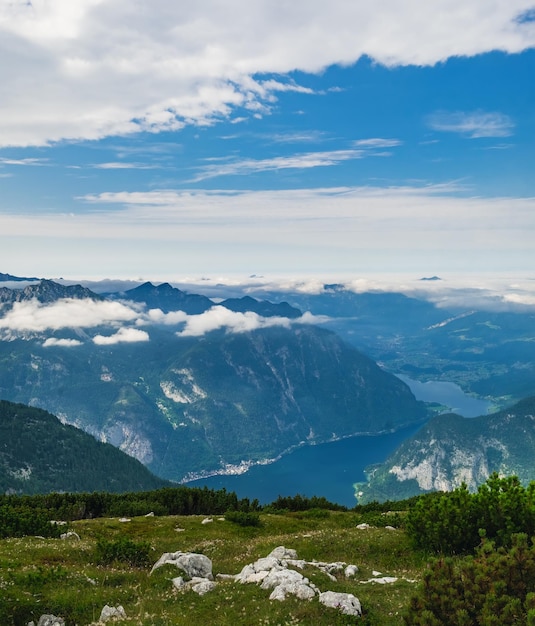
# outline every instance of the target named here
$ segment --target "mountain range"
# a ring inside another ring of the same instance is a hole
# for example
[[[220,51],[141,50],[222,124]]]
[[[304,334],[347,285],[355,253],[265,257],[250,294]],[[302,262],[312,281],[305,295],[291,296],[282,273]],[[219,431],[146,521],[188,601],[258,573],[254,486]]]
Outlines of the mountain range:
[[[209,474],[240,473],[255,463],[264,463],[302,445],[321,443],[361,433],[375,434],[425,422],[431,411],[444,413],[430,420],[383,464],[368,468],[369,482],[359,485],[360,501],[396,499],[435,489],[451,489],[464,480],[473,489],[493,471],[518,474],[525,483],[535,477],[532,436],[533,396],[535,392],[535,316],[532,308],[438,306],[426,300],[397,293],[354,293],[337,284],[325,285],[318,294],[264,291],[260,300],[247,295],[213,299],[163,284],[143,283],[129,290],[97,293],[83,286],[0,274],[0,283],[22,283],[14,288],[0,287],[0,398],[42,408],[134,457],[163,479],[183,481]],[[443,406],[418,403],[407,386],[389,372],[421,381],[454,381],[467,393],[483,396],[501,411],[470,420],[445,412]]]
[[[417,402],[407,386],[331,331],[315,325],[294,306],[249,298],[217,303],[196,294],[187,294],[166,284],[144,284],[129,292],[100,296],[80,286],[65,286],[46,279],[22,289],[0,289],[0,398],[39,407],[113,445],[141,461],[158,476],[177,481],[204,474],[242,471],[250,464],[272,459],[299,445],[319,443],[360,433],[380,433],[425,420],[428,412],[422,403]]]

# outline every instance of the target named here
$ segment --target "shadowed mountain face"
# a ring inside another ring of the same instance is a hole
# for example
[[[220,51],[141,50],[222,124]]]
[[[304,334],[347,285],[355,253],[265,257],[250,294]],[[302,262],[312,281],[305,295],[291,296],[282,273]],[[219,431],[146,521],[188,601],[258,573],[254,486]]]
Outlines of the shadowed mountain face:
[[[380,369],[376,364],[328,330],[294,322],[241,332],[219,329],[196,336],[181,335],[182,325],[150,324],[144,312],[167,304],[166,311],[181,310],[173,299],[183,297],[171,287],[144,285],[134,291],[139,300],[135,310],[138,320],[129,320],[129,334],[120,335],[119,322],[88,326],[78,306],[77,318],[55,330],[42,330],[47,319],[40,307],[40,326],[24,332],[11,328],[0,343],[0,398],[40,407],[135,456],[159,476],[176,480],[199,473],[229,470],[228,466],[274,458],[290,448],[305,443],[317,443],[358,433],[380,433],[424,420],[427,412],[402,381]],[[80,298],[91,305],[92,315],[97,315],[100,304],[117,306],[117,300],[95,300],[94,294],[73,290],[68,294],[58,289],[58,299]],[[21,300],[5,300],[4,313],[9,310],[9,303]],[[26,295],[29,302],[36,298],[35,291]],[[47,294],[56,288],[45,284]],[[132,300],[130,291],[123,304]]]
[[[213,301],[204,296],[196,294],[190,294],[173,287],[166,282],[156,286],[149,282],[147,282],[137,287],[121,294],[121,298],[146,304],[149,309],[159,309],[165,313],[180,310],[190,314],[199,314],[208,310],[215,305]]]
[[[369,469],[369,483],[360,486],[362,502],[402,498],[433,490],[450,491],[465,482],[472,491],[494,472],[504,475],[517,475],[525,485],[534,479],[535,439],[535,397],[530,397],[505,410],[489,415],[473,418],[464,418],[454,413],[435,417],[425,424],[415,435],[404,442],[383,464]]]
[[[17,493],[30,494],[54,491],[81,492],[105,491],[112,492],[141,491],[164,487],[169,484],[153,475],[142,464],[110,445],[98,442],[90,435],[74,427],[62,424],[56,417],[40,409],[0,400],[0,493]]]

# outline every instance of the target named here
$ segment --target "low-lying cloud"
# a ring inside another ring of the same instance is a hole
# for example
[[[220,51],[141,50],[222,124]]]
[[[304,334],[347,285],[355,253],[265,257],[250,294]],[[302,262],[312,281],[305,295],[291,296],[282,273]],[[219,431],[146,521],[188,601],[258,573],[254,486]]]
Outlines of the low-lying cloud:
[[[79,346],[83,344],[80,340],[63,338],[54,338],[52,337],[47,339],[42,343],[43,347],[75,347]]]
[[[107,324],[117,324],[135,320],[140,315],[134,309],[121,303],[113,301],[97,301],[89,299],[61,299],[52,303],[42,303],[36,300],[17,302],[12,307],[0,320],[0,329],[15,331],[42,332],[49,330],[58,330],[64,328],[89,328]]]
[[[81,329],[109,327],[116,331],[112,335],[97,334],[91,339],[95,345],[111,345],[121,343],[146,342],[150,340],[149,332],[140,328],[155,325],[161,325],[178,327],[177,335],[184,337],[201,336],[212,331],[223,329],[229,333],[238,333],[276,326],[289,328],[294,324],[314,324],[326,322],[327,318],[306,313],[298,319],[291,319],[284,317],[264,317],[254,312],[234,312],[220,305],[215,305],[209,310],[201,314],[192,315],[180,310],[165,313],[158,309],[144,310],[141,304],[128,301],[123,302],[109,301],[100,302],[89,299],[62,299],[52,303],[42,303],[35,300],[16,303],[0,320],[0,330],[5,330],[4,339],[9,339],[20,333],[30,335],[58,331],[62,329]],[[44,341],[43,346],[75,347],[84,343],[79,339],[50,337]]]
[[[184,330],[177,333],[180,336],[201,336],[209,332],[220,329],[225,328],[227,332],[240,333],[275,326],[282,326],[286,328],[290,328],[290,319],[281,317],[271,317],[267,318],[260,316],[254,312],[234,312],[222,306],[216,306],[199,315],[188,316]]]
[[[93,338],[93,342],[98,345],[112,345],[120,343],[127,343],[146,342],[150,340],[149,334],[145,331],[133,328],[121,328],[114,334],[110,336],[97,335]]]

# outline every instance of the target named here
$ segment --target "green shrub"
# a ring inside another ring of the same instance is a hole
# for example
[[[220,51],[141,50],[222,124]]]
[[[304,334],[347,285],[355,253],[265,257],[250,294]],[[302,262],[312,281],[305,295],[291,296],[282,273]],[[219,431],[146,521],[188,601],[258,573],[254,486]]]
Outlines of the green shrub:
[[[509,546],[513,535],[522,532],[531,535],[535,533],[535,482],[525,489],[517,477],[500,478],[495,472],[474,494],[470,493],[465,484],[451,492],[427,495],[419,498],[409,510],[406,523],[406,530],[417,547],[437,553],[450,554],[460,554],[473,551],[480,542],[481,535],[495,541],[498,546]]]
[[[47,511],[23,506],[16,507],[4,505],[0,507],[0,538],[29,536],[42,536],[46,538],[55,538],[59,537],[62,531],[56,524],[51,524],[49,515]]]
[[[98,564],[106,565],[114,563],[125,563],[133,567],[138,567],[143,568],[150,565],[150,560],[149,556],[150,550],[150,544],[147,542],[136,542],[126,537],[122,537],[116,540],[109,540],[102,538],[97,541],[95,552],[96,560]]]
[[[259,514],[255,512],[237,511],[227,511],[225,514],[225,519],[231,522],[244,527],[247,526],[257,527],[260,526],[260,518]]]
[[[492,542],[485,541],[478,549],[475,557],[470,556],[455,560],[450,557],[437,559],[430,564],[418,593],[412,599],[404,619],[406,626],[471,626],[477,624],[483,626],[505,626],[520,624],[535,625],[535,547],[528,545],[527,535],[519,534],[512,537],[512,548],[496,548]]]

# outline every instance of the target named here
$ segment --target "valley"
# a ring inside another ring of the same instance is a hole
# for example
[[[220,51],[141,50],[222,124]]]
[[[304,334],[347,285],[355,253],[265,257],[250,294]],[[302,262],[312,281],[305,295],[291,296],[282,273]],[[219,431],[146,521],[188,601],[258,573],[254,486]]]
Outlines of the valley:
[[[325,285],[318,295],[267,291],[212,299],[168,285],[147,283],[122,291],[95,292],[86,287],[43,280],[0,287],[0,397],[42,408],[141,461],[152,473],[164,479],[229,488],[245,496],[268,501],[280,494],[320,494],[350,506],[354,499],[353,486],[386,460],[432,416],[453,411],[471,418],[492,413],[515,403],[534,387],[534,315],[531,309],[505,310],[446,308],[425,300],[396,293],[354,293],[338,285]],[[399,490],[396,484],[380,498],[396,498]]]

